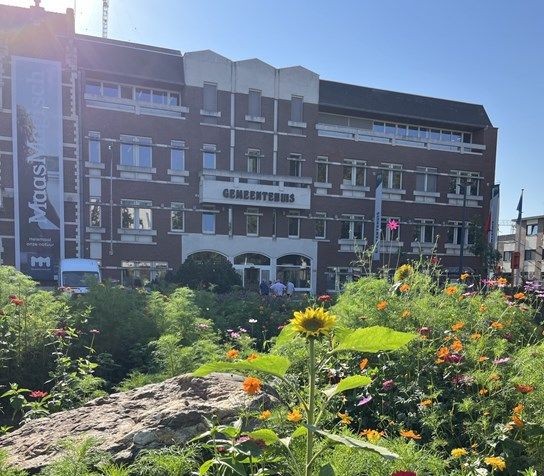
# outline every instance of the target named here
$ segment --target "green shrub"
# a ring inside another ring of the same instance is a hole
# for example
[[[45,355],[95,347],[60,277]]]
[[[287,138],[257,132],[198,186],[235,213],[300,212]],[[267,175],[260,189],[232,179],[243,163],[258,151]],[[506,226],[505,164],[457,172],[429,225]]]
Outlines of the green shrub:
[[[178,447],[173,447],[157,450],[143,450],[137,457],[134,463],[130,468],[131,474],[141,476],[186,476],[191,474],[198,466],[196,459],[198,452],[194,446],[189,445],[182,448]]]

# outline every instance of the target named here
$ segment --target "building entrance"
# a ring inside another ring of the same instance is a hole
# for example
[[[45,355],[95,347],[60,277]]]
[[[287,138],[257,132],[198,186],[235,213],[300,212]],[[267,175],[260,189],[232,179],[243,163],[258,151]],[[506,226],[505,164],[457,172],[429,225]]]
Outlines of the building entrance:
[[[254,253],[245,253],[234,258],[234,268],[241,275],[243,287],[248,290],[258,292],[260,282],[264,280],[268,283],[270,279],[270,258],[260,254]]]

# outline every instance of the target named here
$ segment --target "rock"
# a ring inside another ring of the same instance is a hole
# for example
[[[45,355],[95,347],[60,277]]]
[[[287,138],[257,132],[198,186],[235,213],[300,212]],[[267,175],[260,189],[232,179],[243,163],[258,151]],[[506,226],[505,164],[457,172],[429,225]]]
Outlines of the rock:
[[[157,448],[174,444],[182,444],[207,429],[203,416],[209,418],[216,414],[221,423],[233,422],[243,408],[260,409],[262,404],[270,402],[270,397],[264,393],[251,397],[242,391],[242,377],[228,374],[213,374],[206,378],[194,378],[190,375],[184,375],[129,391],[98,398],[76,409],[56,413],[48,417],[30,421],[18,429],[0,438],[0,448],[8,451],[9,463],[34,472],[50,463],[59,456],[61,451],[56,444],[60,439],[68,437],[77,439],[92,435],[98,439],[100,449],[110,452],[117,461],[131,461],[142,448]]]

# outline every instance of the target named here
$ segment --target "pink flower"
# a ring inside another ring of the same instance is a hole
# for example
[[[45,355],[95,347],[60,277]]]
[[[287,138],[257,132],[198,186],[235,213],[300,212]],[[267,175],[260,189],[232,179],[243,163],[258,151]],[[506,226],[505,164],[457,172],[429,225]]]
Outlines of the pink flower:
[[[390,379],[383,382],[382,387],[382,388],[384,391],[388,391],[394,388],[395,387],[395,383],[394,380]]]
[[[495,359],[493,360],[493,364],[498,365],[506,363],[510,361],[510,358],[508,357],[503,357],[501,358]]]
[[[393,219],[389,219],[386,225],[387,227],[390,231],[394,231],[398,229],[399,227],[399,223],[398,221]]]
[[[432,330],[428,327],[422,327],[417,331],[422,335],[429,335],[431,331]]]
[[[444,357],[444,359],[446,362],[453,363],[459,363],[463,360],[463,356],[462,356],[458,354],[448,354],[448,355]]]
[[[39,390],[35,390],[31,392],[30,392],[29,396],[32,398],[42,398],[48,395],[48,393],[44,391]]]
[[[369,395],[365,397],[358,402],[357,406],[361,406],[365,405],[371,401],[372,401],[372,396]]]
[[[417,476],[417,474],[415,472],[411,471],[396,471],[394,474],[393,472],[391,476]]]
[[[98,329],[94,328],[90,330],[89,333],[92,334],[96,335],[100,334],[100,331]]]

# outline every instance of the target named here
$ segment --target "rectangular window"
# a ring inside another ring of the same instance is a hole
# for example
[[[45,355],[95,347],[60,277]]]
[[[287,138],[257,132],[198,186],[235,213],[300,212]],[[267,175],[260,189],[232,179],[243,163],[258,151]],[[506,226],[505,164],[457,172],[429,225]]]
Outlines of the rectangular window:
[[[385,169],[383,173],[383,187],[390,189],[402,189],[402,165],[382,163],[382,164]]]
[[[296,122],[303,122],[303,97],[299,96],[291,96],[291,121]]]
[[[120,161],[121,165],[151,168],[152,166],[152,142],[150,138],[121,135],[121,157]]]
[[[503,261],[510,262],[512,259],[512,251],[504,251],[503,254]]]
[[[214,212],[210,211],[206,211],[202,213],[202,233],[209,234],[214,234],[215,232],[215,218],[216,214]]]
[[[329,168],[328,159],[325,157],[317,157],[316,164],[316,182],[321,183],[328,183],[328,178]]]
[[[453,194],[464,195],[466,186],[466,196],[479,196],[479,179],[480,175],[479,172],[475,172],[452,170],[450,176],[449,193]]]
[[[125,229],[144,230],[148,230],[152,229],[152,213],[151,208],[146,208],[139,206],[123,206],[121,209],[121,228]]]
[[[296,237],[297,238],[299,237],[300,233],[300,218],[295,216],[290,216],[288,218],[288,236],[292,238]],[[293,215],[298,214],[298,212],[289,212]]]
[[[382,134],[385,132],[385,124],[382,122],[373,122],[373,132],[374,132]]]
[[[203,149],[203,169],[216,169],[216,146],[212,144],[204,144]]]
[[[413,241],[423,243],[434,243],[434,221],[425,219],[415,219],[416,224],[415,231]]]
[[[103,83],[102,86],[102,95],[105,97],[118,98],[119,96],[119,85],[110,83]]]
[[[128,86],[122,85],[120,87],[121,97],[122,99],[133,100],[134,98],[134,91],[132,86]]]
[[[168,101],[168,95],[166,91],[155,91],[155,89],[152,93],[152,102],[155,104],[163,105],[167,105]]]
[[[203,88],[203,110],[210,112],[217,112],[218,108],[217,88],[217,84],[213,83],[204,83]]]
[[[152,101],[152,97],[151,90],[149,89],[140,88],[136,88],[136,101],[149,103]]]
[[[249,89],[248,106],[248,115],[254,117],[261,117],[262,112],[261,111],[261,91]]]
[[[524,260],[533,260],[535,259],[536,251],[534,250],[525,250],[524,256]]]
[[[185,142],[178,140],[171,140],[170,159],[170,169],[178,171],[185,171]]]
[[[315,215],[314,224],[315,222],[315,238],[318,239],[325,239],[326,237],[326,213],[321,212],[317,212]]]
[[[416,178],[416,190],[423,192],[436,192],[437,188],[437,169],[429,167],[417,167]]]
[[[289,175],[295,177],[301,177],[301,173],[302,157],[300,154],[290,154],[289,159],[288,157],[289,163]]]
[[[361,240],[363,239],[364,225],[363,216],[357,215],[342,215],[341,230],[340,239]]]
[[[538,233],[538,224],[529,224],[527,225],[526,234],[528,236],[536,236]]]
[[[97,81],[87,81],[85,85],[85,94],[96,96],[101,96],[101,83]]]
[[[184,203],[171,203],[171,231],[181,232],[184,231],[184,224],[185,220],[184,213]]]
[[[259,220],[260,216],[259,214],[259,210],[254,208],[248,208],[246,212],[246,234],[249,236],[258,236],[259,232]]]
[[[261,154],[259,149],[248,149],[247,156],[247,171],[250,173],[260,173],[260,162]]]
[[[381,225],[381,236],[384,241],[396,241],[400,240],[400,217],[383,217]]]
[[[366,182],[366,171],[365,162],[356,161],[352,160],[345,160],[343,168],[343,183],[348,185],[357,186],[365,186]]]
[[[89,226],[99,228],[101,227],[101,207],[99,203],[101,199],[90,197],[89,215]]]
[[[90,163],[100,163],[101,161],[100,132],[89,132],[89,147],[88,152],[89,156],[88,158]]]
[[[448,229],[448,243],[456,244],[457,245],[461,245],[462,241],[462,223],[457,221],[450,221]],[[473,233],[466,232],[470,228],[467,223],[465,226],[465,246],[473,241]]]

